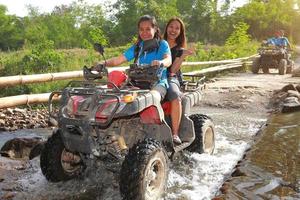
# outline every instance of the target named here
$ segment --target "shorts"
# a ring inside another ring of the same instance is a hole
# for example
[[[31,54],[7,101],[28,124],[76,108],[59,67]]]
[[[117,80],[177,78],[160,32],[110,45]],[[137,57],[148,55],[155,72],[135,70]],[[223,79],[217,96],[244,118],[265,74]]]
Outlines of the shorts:
[[[180,84],[177,78],[175,77],[169,77],[168,79],[169,87],[167,91],[166,98],[167,101],[171,101],[179,98],[181,99],[182,95],[183,95],[181,91],[180,90]]]
[[[165,98],[167,91],[166,87],[162,86],[164,85],[157,84],[155,85],[150,89],[153,90],[154,90],[160,93],[161,97],[161,101],[162,100]]]

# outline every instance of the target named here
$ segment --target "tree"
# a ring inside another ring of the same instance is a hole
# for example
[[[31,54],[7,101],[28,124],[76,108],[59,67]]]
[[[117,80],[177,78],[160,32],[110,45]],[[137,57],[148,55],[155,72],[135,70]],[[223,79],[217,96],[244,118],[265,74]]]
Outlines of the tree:
[[[137,23],[140,17],[146,14],[148,14],[155,17],[157,21],[161,24],[161,29],[164,25],[172,16],[177,16],[178,12],[176,6],[176,0],[145,0],[141,1],[133,0],[118,0],[114,5],[114,9],[118,10],[118,11],[113,20],[116,21],[116,25],[114,26],[114,30],[115,34],[112,37],[116,39],[114,43],[120,42],[124,44],[131,40],[136,35],[137,31]]]
[[[288,0],[282,1],[278,0],[260,1],[256,0],[252,0],[247,4],[242,7],[237,9],[237,10],[233,15],[234,21],[243,21],[250,25],[249,33],[259,40],[263,39],[272,35],[275,30],[282,29],[286,30],[286,32],[290,33],[295,34],[292,29],[295,25],[295,19],[299,19],[299,13],[294,9],[295,3],[300,1]]]
[[[12,49],[17,49],[21,47],[22,47],[24,41],[23,36],[23,32],[24,28],[21,19],[15,16],[11,15],[6,15],[7,9],[4,5],[0,5],[0,49],[4,51]]]

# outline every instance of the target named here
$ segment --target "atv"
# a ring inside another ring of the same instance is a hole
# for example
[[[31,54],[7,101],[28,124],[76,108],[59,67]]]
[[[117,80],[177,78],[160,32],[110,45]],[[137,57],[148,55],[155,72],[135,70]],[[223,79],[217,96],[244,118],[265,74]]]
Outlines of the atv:
[[[139,88],[131,84],[133,81],[150,83],[156,81],[161,67],[145,66],[141,67],[133,63],[125,73],[120,71],[113,71],[109,73],[105,65],[97,65],[98,73],[94,73],[93,68],[84,67],[84,72],[85,81],[72,81],[60,92],[53,92],[49,99],[49,114],[53,117],[53,97],[61,94],[59,110],[57,117],[58,128],[54,130],[52,136],[47,140],[40,157],[40,164],[42,172],[48,181],[55,182],[68,180],[84,174],[85,169],[97,161],[102,163],[109,170],[120,174],[119,185],[122,199],[152,200],[159,199],[164,193],[168,176],[169,161],[173,158],[176,153],[186,149],[192,152],[213,154],[215,146],[215,132],[214,125],[210,117],[202,114],[190,114],[190,109],[201,101],[203,85],[200,81],[186,84],[182,101],[183,113],[180,125],[179,136],[183,142],[179,145],[174,144],[172,138],[169,102],[159,102],[147,89]],[[97,50],[103,55],[104,50],[101,45],[95,45]],[[108,77],[106,82],[100,78],[104,77]]]
[[[254,74],[258,73],[260,68],[262,69],[263,73],[269,73],[269,69],[272,68],[278,69],[278,71],[280,75],[284,75],[286,73],[292,73],[294,68],[294,61],[290,60],[290,55],[289,50],[283,47],[272,46],[268,46],[264,45],[258,50],[259,56],[260,57],[255,58],[252,64],[252,69],[251,69]]]

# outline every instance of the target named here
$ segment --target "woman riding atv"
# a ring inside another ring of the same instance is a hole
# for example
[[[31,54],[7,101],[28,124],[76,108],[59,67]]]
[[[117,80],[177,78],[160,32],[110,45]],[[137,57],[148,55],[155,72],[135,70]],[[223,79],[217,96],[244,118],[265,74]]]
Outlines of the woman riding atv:
[[[171,65],[171,54],[169,46],[166,41],[161,39],[160,31],[157,23],[154,17],[148,15],[144,15],[139,19],[138,24],[138,41],[134,44],[121,55],[113,58],[109,59],[102,63],[106,66],[117,66],[123,63],[133,60],[138,65],[149,64],[154,67],[160,66],[164,66],[160,80],[150,88],[143,88],[146,89],[151,89],[151,93],[160,101],[164,98],[167,92],[168,86],[167,76],[167,72],[166,68]],[[149,41],[155,39],[157,46],[154,48],[148,48],[145,52],[145,41]]]

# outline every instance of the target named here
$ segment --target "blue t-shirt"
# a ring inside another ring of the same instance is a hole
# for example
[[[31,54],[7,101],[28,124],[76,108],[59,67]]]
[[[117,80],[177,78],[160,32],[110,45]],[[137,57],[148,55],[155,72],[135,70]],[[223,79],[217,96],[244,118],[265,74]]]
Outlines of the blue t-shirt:
[[[150,63],[154,60],[163,60],[165,55],[167,54],[171,55],[171,52],[168,43],[164,40],[160,40],[158,49],[150,52],[141,52],[143,47],[143,41],[141,42],[140,47],[140,51],[138,54],[137,64],[141,65],[144,64],[152,64]],[[125,51],[123,55],[124,55],[128,62],[134,59],[134,57],[136,45],[132,45],[129,49]],[[158,83],[159,84],[167,88],[168,88],[167,73],[167,71],[165,67],[162,72],[162,74],[161,78]]]
[[[281,46],[285,47],[288,46],[289,43],[287,38],[285,37],[280,37],[276,38],[274,37],[269,39],[268,40],[268,44],[276,45],[277,46]]]

